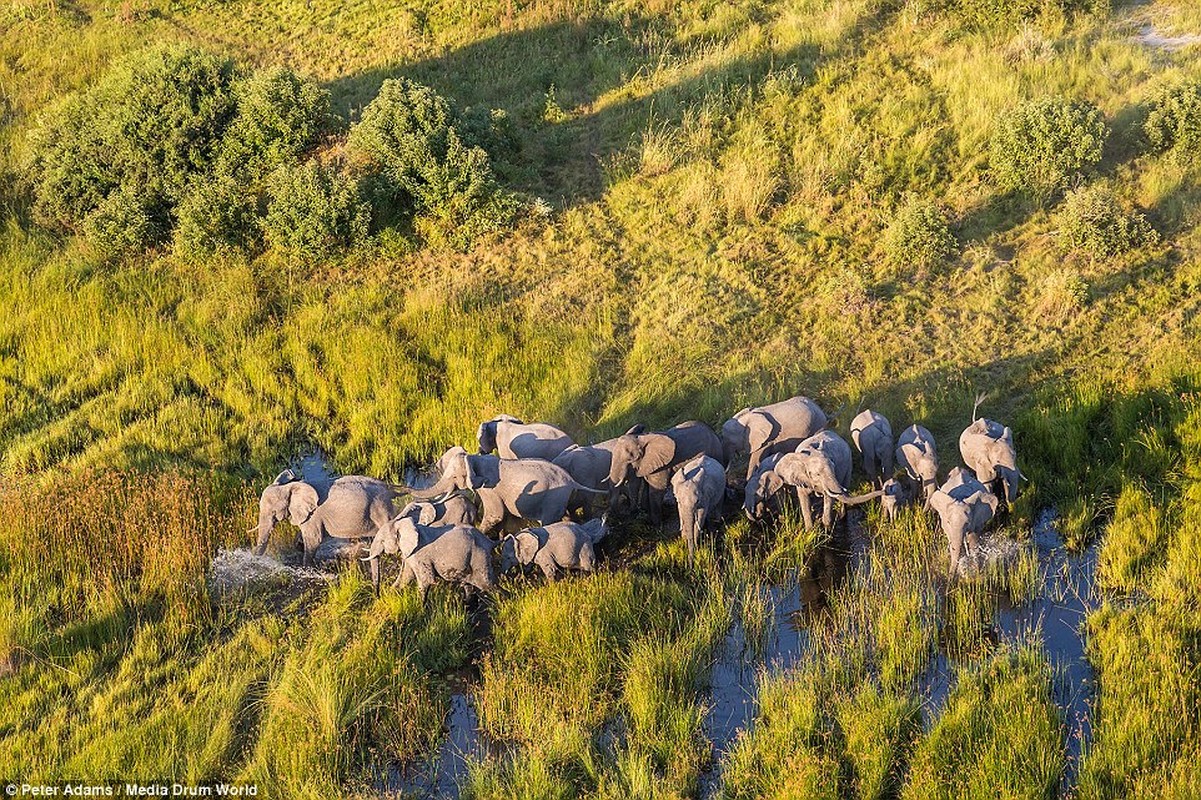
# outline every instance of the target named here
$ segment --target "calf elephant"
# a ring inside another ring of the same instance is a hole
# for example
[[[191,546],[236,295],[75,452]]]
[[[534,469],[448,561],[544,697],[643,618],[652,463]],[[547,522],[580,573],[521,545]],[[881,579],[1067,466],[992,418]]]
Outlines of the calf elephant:
[[[255,552],[262,555],[277,524],[287,519],[300,530],[304,548],[303,563],[307,566],[314,564],[314,555],[324,536],[348,539],[364,538],[371,535],[394,516],[394,501],[400,492],[392,484],[364,476],[343,476],[332,482],[323,497],[315,486],[301,479],[291,470],[285,470],[261,493],[257,529],[258,534]]]
[[[381,531],[366,559],[376,562],[382,553],[399,553],[404,561],[399,583],[402,587],[415,579],[423,601],[430,586],[440,580],[472,587],[482,592],[491,592],[496,585],[492,554],[494,543],[475,528],[462,525],[443,526],[434,528],[419,525],[409,516],[398,517],[385,531]],[[378,593],[378,565],[373,563],[372,571],[374,587]]]
[[[980,534],[995,514],[999,503],[998,497],[967,471],[957,467],[952,471],[947,480],[930,498],[930,505],[939,515],[941,526],[947,537],[949,550],[949,570],[952,575],[956,572],[966,537],[969,554],[978,552]]]
[[[910,496],[905,484],[890,477],[882,486],[881,507],[887,521],[894,522],[899,514],[900,510],[909,500]]]
[[[559,521],[566,517],[576,492],[604,495],[608,492],[588,488],[576,481],[562,468],[542,459],[505,459],[492,455],[475,455],[463,453],[450,460],[438,482],[433,487],[412,492],[416,498],[425,499],[440,497],[454,491],[473,490],[479,498],[483,512],[479,528],[485,533],[491,533],[503,524],[506,514],[543,524]]]
[[[758,489],[759,496],[765,501],[786,485],[797,487],[805,526],[809,530],[814,524],[811,502],[814,494],[823,496],[822,524],[828,528],[834,524],[834,505],[836,501],[845,507],[860,504],[880,496],[883,492],[879,490],[859,496],[850,496],[847,490],[851,475],[851,448],[841,437],[830,431],[823,431],[805,440],[794,453],[783,455],[772,470],[762,475]]]
[[[441,499],[410,501],[396,516],[412,516],[419,524],[428,526],[440,524],[461,525],[474,525],[478,517],[478,510],[469,497],[461,493],[454,493]]]
[[[960,452],[966,465],[973,471],[980,482],[992,488],[1000,481],[1006,502],[1012,504],[1018,496],[1019,482],[1024,478],[1016,464],[1016,453],[1011,429],[997,422],[982,418],[976,418],[971,425],[962,432],[959,441]]]
[[[744,512],[750,521],[760,521],[768,514],[778,514],[780,509],[774,493],[769,495],[760,493],[760,485],[765,476],[771,476],[768,480],[775,479],[774,470],[779,461],[785,454],[781,453],[775,453],[762,459],[758,464],[745,485],[744,494]]]
[[[881,485],[893,476],[895,443],[889,421],[882,415],[870,409],[866,409],[857,415],[852,421],[850,428],[851,437],[855,446],[862,454],[864,471],[869,479]]]
[[[681,535],[687,547],[688,563],[692,567],[699,535],[711,524],[720,520],[726,487],[726,473],[720,462],[709,456],[701,454],[684,463],[672,477],[671,486],[678,508]]]
[[[925,427],[915,424],[905,429],[899,437],[895,453],[897,465],[904,471],[906,479],[910,482],[914,497],[924,495],[927,503],[938,487],[937,478],[939,463],[934,437]]]
[[[748,481],[761,460],[772,453],[792,452],[805,439],[824,429],[828,422],[827,416],[813,400],[803,396],[798,396],[773,404],[756,408],[743,408],[722,426],[723,461],[728,468],[734,460],[745,453],[749,455],[747,474]]]
[[[557,580],[563,571],[577,570],[591,574],[595,568],[596,559],[594,547],[608,533],[607,516],[584,523],[565,521],[525,530],[515,535],[504,536],[500,544],[500,570],[503,575],[515,569],[536,565],[550,582]]]
[[[476,432],[481,455],[496,452],[502,459],[535,458],[551,461],[568,447],[574,444],[570,436],[555,426],[543,423],[527,423],[508,415],[501,415],[481,424]]]
[[[609,479],[612,486],[621,487],[632,475],[645,480],[648,487],[648,501],[652,522],[659,524],[662,520],[662,502],[673,468],[703,453],[719,461],[723,458],[722,442],[709,427],[698,421],[688,421],[661,432],[634,434],[628,433],[618,438],[613,448]]]

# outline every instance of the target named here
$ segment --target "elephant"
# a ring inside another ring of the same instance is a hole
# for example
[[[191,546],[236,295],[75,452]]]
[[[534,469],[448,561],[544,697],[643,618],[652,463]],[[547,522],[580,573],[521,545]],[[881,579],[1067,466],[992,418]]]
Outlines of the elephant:
[[[759,486],[763,477],[774,470],[779,461],[785,454],[781,453],[774,453],[762,459],[746,483],[744,491],[744,512],[750,521],[758,521],[763,519],[769,511],[774,514],[779,513],[779,506],[774,495],[767,497],[760,497]]]
[[[410,503],[406,508],[390,520],[378,528],[369,546],[368,555],[361,559],[368,564],[374,591],[378,597],[380,581],[380,558],[384,555],[396,555],[401,552],[401,534],[416,536],[415,546],[411,540],[407,540],[412,550],[429,543],[452,528],[454,524],[442,524],[421,522],[422,506],[433,504],[421,503]],[[403,569],[401,575],[396,579],[398,584],[404,575]]]
[[[417,499],[440,498],[454,491],[473,490],[479,498],[483,512],[479,527],[487,535],[503,524],[506,514],[544,524],[560,521],[565,518],[577,492],[605,495],[607,491],[591,489],[577,482],[562,468],[542,459],[506,459],[493,455],[460,453],[448,463],[439,480],[433,487],[412,492]]]
[[[905,483],[890,477],[882,486],[881,506],[886,520],[891,523],[895,521],[901,509],[911,498]]]
[[[654,524],[661,524],[663,497],[669,483],[672,469],[702,453],[720,461],[724,458],[721,440],[706,424],[696,421],[688,421],[661,432],[634,434],[629,433],[617,438],[613,449],[609,479],[612,486],[620,487],[633,475],[646,481],[651,519]]]
[[[906,479],[911,483],[910,489],[914,497],[924,494],[928,506],[931,497],[938,487],[937,476],[939,465],[937,450],[933,435],[925,427],[915,424],[905,429],[899,436],[895,453],[897,465],[904,471]]]
[[[451,583],[464,584],[486,593],[491,592],[496,585],[492,554],[494,543],[475,528],[464,525],[453,525],[434,527],[421,526],[410,516],[398,516],[392,523],[378,533],[365,560],[372,562],[373,586],[378,594],[378,559],[382,553],[399,553],[403,559],[403,568],[398,582],[402,587],[415,579],[423,602],[430,586],[439,580]]]
[[[991,489],[1000,481],[1002,485],[1004,498],[1007,504],[1012,504],[1018,497],[1019,482],[1025,478],[1016,465],[1016,453],[1011,429],[997,422],[983,418],[974,418],[972,424],[962,432],[959,441],[960,452],[966,465],[974,472],[977,479]]]
[[[418,524],[429,526],[438,524],[465,525],[474,525],[478,517],[478,510],[469,497],[461,493],[454,493],[440,500],[422,500],[410,501],[396,516],[412,516]]]
[[[822,524],[828,529],[834,524],[834,502],[838,501],[843,507],[861,504],[882,495],[882,489],[859,496],[850,496],[846,488],[851,476],[851,447],[839,436],[831,431],[822,431],[802,442],[794,453],[784,454],[773,469],[761,476],[757,492],[757,502],[765,502],[787,484],[798,488],[805,528],[811,529],[814,523],[810,497],[815,493],[823,496]]]
[[[700,454],[688,461],[672,476],[671,487],[677,505],[680,521],[680,531],[687,548],[689,568],[693,565],[696,546],[699,536],[706,526],[720,520],[726,487],[726,472],[720,462],[708,455]]]
[[[476,431],[480,455],[495,452],[501,457],[507,459],[536,458],[551,461],[574,442],[569,435],[555,426],[543,423],[527,423],[508,415],[501,415],[482,423]]]
[[[448,465],[454,461],[458,456],[468,454],[466,448],[456,445],[447,449],[441,457],[435,462],[434,469],[435,473],[440,477],[445,471]]]
[[[618,490],[607,483],[612,457],[612,449],[617,439],[612,439],[595,445],[571,445],[553,459],[552,463],[562,468],[575,480],[582,485],[597,490],[605,489],[609,497],[609,506],[613,507]],[[585,516],[590,516],[592,511],[591,498],[584,498],[583,507]]]
[[[258,531],[255,554],[262,555],[277,524],[287,519],[300,530],[304,551],[303,565],[310,566],[314,563],[314,555],[324,536],[348,539],[364,538],[371,535],[394,516],[394,500],[401,494],[397,486],[373,478],[355,475],[341,477],[333,481],[323,498],[313,485],[300,479],[293,470],[286,470],[261,492],[258,523],[254,529]]]
[[[773,404],[756,408],[744,408],[722,425],[723,463],[728,467],[743,453],[749,454],[747,477],[748,481],[761,460],[769,454],[792,452],[802,441],[824,429],[828,423],[827,415],[813,400],[803,396],[798,396]]]
[[[956,572],[961,552],[966,538],[969,553],[978,552],[979,535],[995,514],[999,504],[997,496],[965,469],[956,466],[945,483],[930,497],[930,505],[939,515],[941,526],[947,537],[949,550],[949,571],[953,576]]]
[[[577,570],[587,573],[594,573],[596,561],[594,546],[608,534],[607,515],[583,523],[564,521],[525,530],[515,535],[507,535],[500,541],[500,572],[506,574],[515,569],[537,565],[549,582],[558,579],[562,571]]]
[[[862,454],[864,471],[869,479],[881,485],[893,476],[895,443],[889,421],[882,415],[870,409],[866,409],[858,414],[852,421],[850,428],[851,437],[855,446]]]

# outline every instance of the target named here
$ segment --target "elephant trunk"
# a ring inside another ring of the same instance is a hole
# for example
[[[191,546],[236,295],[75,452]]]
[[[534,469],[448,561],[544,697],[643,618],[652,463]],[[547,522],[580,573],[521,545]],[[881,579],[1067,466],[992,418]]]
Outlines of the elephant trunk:
[[[880,489],[858,496],[852,496],[845,492],[837,493],[827,492],[827,495],[837,500],[845,506],[856,506],[880,497],[884,494],[884,490]]]
[[[423,489],[415,489],[411,491],[411,496],[420,500],[439,500],[457,489],[452,480],[442,476],[433,486]]]
[[[1003,483],[1006,502],[1011,505],[1017,499],[1019,483],[1024,477],[1017,468],[998,467],[997,471]]]
[[[276,524],[276,522],[269,512],[265,513],[260,513],[259,520],[257,527],[258,534],[256,544],[254,551],[256,555],[262,555],[265,553],[267,546]]]

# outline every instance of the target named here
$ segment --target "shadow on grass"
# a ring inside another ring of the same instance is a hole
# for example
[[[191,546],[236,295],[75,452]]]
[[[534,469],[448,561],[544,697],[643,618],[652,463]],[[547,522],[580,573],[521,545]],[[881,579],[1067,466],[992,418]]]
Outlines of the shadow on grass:
[[[633,15],[621,21],[599,17],[557,22],[533,29],[506,32],[416,64],[375,69],[328,83],[336,110],[354,120],[387,79],[402,76],[429,85],[463,107],[484,106],[505,110],[513,121],[522,147],[507,176],[515,188],[567,206],[598,199],[606,187],[606,173],[616,155],[630,145],[652,123],[678,125],[687,109],[705,100],[730,98],[738,90],[752,87],[773,71],[793,68],[803,80],[812,76],[820,58],[817,46],[803,46],[784,52],[765,50],[725,61],[718,66],[642,94],[628,88],[619,98],[607,99],[604,95],[622,86],[638,85],[633,76],[653,73],[657,65],[672,57],[661,20]]]

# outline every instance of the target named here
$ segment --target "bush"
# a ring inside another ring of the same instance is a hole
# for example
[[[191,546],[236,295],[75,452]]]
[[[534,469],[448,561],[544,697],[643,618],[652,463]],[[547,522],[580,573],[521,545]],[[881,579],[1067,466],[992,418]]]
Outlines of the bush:
[[[1108,131],[1101,111],[1088,101],[1074,101],[1059,97],[1045,97],[1022,103],[1003,117],[991,141],[990,168],[997,182],[1003,189],[1024,191],[1040,202],[1045,202],[1062,190],[1073,175],[1090,170],[1100,161]]]
[[[385,81],[375,99],[365,108],[360,122],[351,130],[348,143],[351,155],[382,179],[382,188],[392,203],[399,205],[402,211],[425,218],[427,230],[460,245],[482,232],[498,229],[510,221],[516,202],[507,198],[495,181],[488,153],[473,140],[483,126],[479,121],[465,125],[450,102],[429,88],[402,78]]]
[[[218,167],[220,173],[245,180],[259,181],[276,168],[295,161],[314,146],[331,125],[328,91],[284,68],[277,68],[256,73],[236,86],[238,104],[237,113],[224,137]]]
[[[194,48],[163,46],[144,51],[109,71],[96,87],[71,99],[45,117],[34,137],[34,182],[38,213],[42,218],[75,229],[113,193],[119,191],[130,197],[157,197],[171,207],[180,201],[194,176],[210,169],[222,136],[235,110],[233,62]]]
[[[1153,150],[1157,152],[1172,150],[1177,158],[1188,161],[1201,155],[1201,82],[1174,87],[1162,92],[1156,99],[1145,123],[1145,132]]]
[[[264,226],[267,241],[272,248],[289,254],[314,259],[325,258],[350,249],[364,241],[368,232],[370,215],[368,206],[361,201],[356,183],[351,179],[316,162],[284,167],[274,172],[269,181],[269,200]]]
[[[1074,191],[1068,194],[1058,215],[1059,226],[1058,237],[1060,245],[1066,250],[1085,253],[1095,257],[1113,257],[1158,241],[1158,235],[1142,213],[1125,209],[1111,190],[1104,186],[1089,186]]]
[[[185,258],[193,259],[254,249],[259,242],[260,223],[254,198],[244,188],[231,178],[220,178],[198,185],[179,206],[175,242],[176,251]]]
[[[921,269],[928,269],[953,255],[958,250],[958,243],[950,231],[943,210],[935,203],[915,199],[910,201],[898,211],[885,235],[884,242],[886,256],[889,262],[897,267],[914,266]]]

